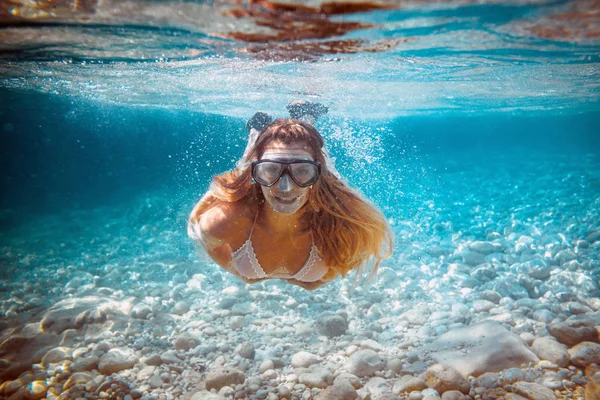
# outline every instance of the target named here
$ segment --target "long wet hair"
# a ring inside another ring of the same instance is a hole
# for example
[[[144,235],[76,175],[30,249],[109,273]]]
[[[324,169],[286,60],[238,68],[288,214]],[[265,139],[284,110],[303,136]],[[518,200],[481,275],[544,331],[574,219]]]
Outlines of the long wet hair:
[[[321,164],[321,173],[319,179],[309,191],[307,203],[299,210],[303,226],[312,231],[314,241],[326,265],[338,275],[344,277],[352,270],[357,270],[356,278],[362,277],[364,271],[370,270],[369,279],[374,276],[381,261],[392,254],[392,234],[384,215],[357,192],[345,184],[326,168],[323,137],[312,125],[293,119],[282,118],[276,120],[264,129],[244,160],[241,168],[237,168],[214,177],[209,192],[201,199],[192,212],[189,223],[197,223],[204,212],[220,204],[226,203],[241,202],[258,210],[265,201],[260,185],[252,183],[251,162],[260,158],[268,144],[274,141],[278,141],[288,144],[301,142],[308,144],[308,149],[315,161]]]

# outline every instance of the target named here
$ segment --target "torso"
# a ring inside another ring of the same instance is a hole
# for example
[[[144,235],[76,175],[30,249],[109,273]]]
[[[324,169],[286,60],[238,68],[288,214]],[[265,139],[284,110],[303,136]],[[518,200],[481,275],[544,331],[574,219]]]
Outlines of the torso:
[[[303,268],[308,258],[313,244],[311,232],[302,232],[302,233],[290,237],[287,233],[284,234],[275,232],[263,225],[259,214],[253,230],[252,229],[256,215],[256,209],[245,205],[237,205],[239,208],[238,221],[234,222],[238,229],[231,233],[229,240],[229,244],[234,252],[241,248],[248,239],[252,230],[251,242],[256,256],[262,268],[267,275],[270,275],[284,267],[290,275],[293,275]]]

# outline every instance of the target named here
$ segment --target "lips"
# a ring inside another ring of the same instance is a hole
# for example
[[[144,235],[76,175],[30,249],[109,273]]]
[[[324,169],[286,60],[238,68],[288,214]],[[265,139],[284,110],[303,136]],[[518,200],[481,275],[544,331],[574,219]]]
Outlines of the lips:
[[[296,202],[298,198],[296,197],[284,198],[276,196],[273,197],[279,202],[285,204],[292,204]]]

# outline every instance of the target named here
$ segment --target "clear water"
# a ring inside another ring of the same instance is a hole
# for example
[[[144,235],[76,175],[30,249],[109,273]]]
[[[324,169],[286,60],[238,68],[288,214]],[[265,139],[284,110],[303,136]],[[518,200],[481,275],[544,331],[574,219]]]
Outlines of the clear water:
[[[150,302],[155,313],[169,314],[177,299],[184,299],[200,307],[187,319],[203,319],[227,295],[221,290],[230,286],[263,293],[254,299],[294,300],[303,307],[270,308],[262,318],[285,316],[297,324],[314,322],[321,311],[349,311],[355,323],[348,333],[350,341],[369,337],[394,348],[398,338],[389,321],[378,328],[367,312],[375,304],[393,316],[424,303],[443,309],[459,301],[470,306],[488,289],[513,300],[528,298],[557,305],[578,302],[593,312],[600,305],[600,241],[594,235],[600,228],[600,4],[596,1],[511,1],[385,2],[389,9],[322,17],[321,25],[360,21],[365,28],[331,36],[280,40],[274,37],[290,31],[266,28],[263,24],[289,17],[306,30],[306,13],[275,14],[259,4],[260,16],[235,18],[227,13],[248,7],[226,2],[133,1],[73,2],[12,1],[0,7],[0,191],[0,315],[3,340],[22,333],[15,326],[37,322],[51,305],[63,299],[97,295],[130,303]],[[185,232],[186,218],[214,175],[233,167],[246,145],[245,120],[258,110],[285,117],[285,105],[296,98],[317,101],[329,106],[330,113],[317,123],[344,178],[379,206],[388,218],[395,234],[395,249],[372,288],[358,291],[354,300],[347,300],[346,283],[338,280],[312,293],[274,281],[248,286],[221,272],[214,263],[197,257]],[[498,241],[505,252],[485,259],[497,273],[490,277],[479,263],[467,262],[465,251],[474,241]],[[172,340],[179,328],[175,322],[160,330],[150,320],[141,330],[157,340]],[[552,275],[539,280],[526,274],[524,262],[541,259],[552,267]],[[533,237],[534,247],[528,252],[516,251],[521,236]],[[415,330],[415,340],[428,341],[439,332]],[[304,345],[307,351],[318,351],[317,334]],[[240,35],[265,34],[258,43],[240,39]],[[544,328],[529,315],[531,331],[536,335]],[[179,283],[189,285],[182,298],[172,293]],[[152,342],[153,352],[171,348],[162,342]],[[556,322],[572,314],[555,310]],[[471,323],[487,318],[476,312]],[[513,321],[517,334],[527,330]]]

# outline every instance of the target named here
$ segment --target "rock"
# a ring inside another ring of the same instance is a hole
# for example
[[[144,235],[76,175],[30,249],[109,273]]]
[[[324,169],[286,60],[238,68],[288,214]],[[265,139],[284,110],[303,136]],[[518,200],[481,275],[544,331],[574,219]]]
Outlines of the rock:
[[[321,333],[330,338],[335,337],[342,335],[346,332],[348,328],[348,324],[345,318],[341,315],[329,312],[330,313],[325,313],[320,316],[317,321],[317,325]]]
[[[502,386],[510,385],[518,381],[533,381],[536,377],[520,369],[521,368],[510,368],[501,372],[499,375],[499,381]]]
[[[599,240],[600,240],[600,230],[596,230],[594,231],[590,231],[586,237],[586,242],[591,243],[593,243]]]
[[[570,355],[572,364],[581,367],[585,367],[591,364],[600,364],[600,344],[589,342],[583,342],[579,344],[568,350]]]
[[[236,350],[237,354],[246,359],[253,360],[254,360],[255,354],[255,349],[253,345],[247,342],[238,346]]]
[[[543,280],[549,278],[552,270],[552,266],[548,265],[545,261],[539,259],[535,259],[526,262],[521,265],[525,268],[526,273],[531,277],[535,279]]]
[[[585,387],[585,391],[584,395],[586,400],[595,400],[600,399],[600,374],[596,374],[589,378],[587,383]]]
[[[542,309],[534,311],[533,316],[532,316],[534,320],[548,324],[549,323],[553,321],[555,317],[556,317],[554,313],[549,310],[545,309]]]
[[[551,335],[555,337],[559,342],[564,344],[569,347],[575,346],[577,344],[585,341],[598,343],[598,333],[595,326],[600,324],[592,318],[586,318],[582,319],[575,319],[553,324],[547,325],[547,328]]]
[[[387,384],[385,379],[381,377],[374,377],[369,380],[365,386],[365,389],[370,393],[373,398],[379,398],[383,395],[388,391]]]
[[[553,391],[541,385],[534,383],[522,382],[518,382],[513,385],[513,392],[530,400],[557,400],[556,396]]]
[[[43,357],[41,362],[43,366],[47,366],[51,363],[56,363],[60,362],[64,360],[71,360],[72,356],[72,349],[65,347],[58,347],[53,349],[52,349],[46,353]]]
[[[131,310],[131,316],[135,318],[142,319],[146,319],[151,312],[152,312],[150,307],[146,304],[144,303],[137,303]]]
[[[40,324],[41,329],[46,333],[61,333],[68,329],[81,329],[90,324],[107,322],[107,320],[124,322],[129,318],[123,313],[120,302],[110,301],[101,297],[94,296],[70,298],[60,301],[52,306],[46,313]]]
[[[232,315],[244,316],[245,315],[252,314],[256,312],[256,307],[253,303],[247,302],[243,302],[245,303],[238,303],[233,306],[231,310]]]
[[[473,251],[465,249],[459,254],[463,257],[463,262],[468,265],[475,266],[485,263],[485,255],[478,252]]]
[[[245,322],[244,317],[240,316],[235,316],[231,318],[230,322],[230,326],[232,330],[239,330],[243,328],[245,326]]]
[[[482,400],[489,400],[506,399],[507,391],[502,388],[497,387],[499,388],[493,388],[485,390],[482,395]],[[511,393],[510,395],[518,396],[519,398],[523,399],[522,397]]]
[[[487,312],[496,306],[493,302],[486,300],[478,300],[473,303],[473,307],[477,313],[486,312]]]
[[[141,381],[146,381],[150,379],[153,376],[156,369],[156,366],[146,366],[137,373],[137,379]]]
[[[459,391],[455,390],[450,390],[452,391],[447,391],[442,394],[441,399],[442,400],[467,400],[470,398],[469,397]]]
[[[176,352],[172,350],[170,350],[161,354],[160,357],[161,362],[165,364],[178,364],[182,362],[182,360],[178,357]]]
[[[190,334],[185,334],[181,334],[176,337],[173,343],[174,347],[175,350],[179,351],[181,350],[186,351],[191,349],[197,346],[198,342],[197,340],[189,335]]]
[[[569,363],[570,357],[569,353],[564,345],[548,337],[542,337],[534,340],[532,347],[533,352],[542,360],[547,360],[561,367],[567,367]]]
[[[317,394],[314,400],[354,400],[359,398],[358,394],[355,389],[349,381],[344,379],[336,379],[333,385],[329,387]]]
[[[245,375],[240,371],[234,368],[219,368],[209,372],[205,382],[206,388],[208,390],[214,389],[219,390],[225,386],[235,387],[235,385],[244,383],[246,379]]]
[[[533,353],[522,339],[495,322],[486,321],[467,327],[455,329],[445,333],[425,348],[438,363],[453,368],[466,378],[472,375],[476,377],[486,372],[498,372],[511,367],[517,367],[524,363],[539,363],[539,358]]]
[[[464,377],[459,374],[454,368],[449,367],[445,367],[439,364],[436,364],[428,369],[425,374],[425,381],[428,387],[435,389],[439,393],[443,393],[452,390],[457,390],[463,393],[469,393],[471,387]]]
[[[225,397],[222,396],[216,393],[213,393],[206,391],[195,392],[191,397],[190,400],[225,400]]]
[[[346,380],[350,382],[352,386],[356,389],[360,389],[363,386],[361,380],[356,376],[347,372],[340,372],[334,380],[334,384],[339,380]]]
[[[413,391],[421,391],[427,388],[427,385],[423,379],[415,377],[408,375],[403,376],[395,382],[392,390],[394,394],[399,394],[404,392],[409,393]]]
[[[310,353],[303,351],[293,354],[291,362],[292,366],[298,368],[298,367],[307,368],[312,365],[320,362],[320,360],[317,356]]]
[[[48,388],[45,381],[39,380],[38,381],[34,381],[26,385],[23,389],[23,395],[24,395],[23,399],[30,400],[36,400],[43,399],[46,395]],[[14,395],[10,397],[12,399]]]
[[[350,373],[359,377],[372,376],[375,372],[384,370],[387,362],[371,349],[362,349],[351,355],[345,364],[345,369]]]
[[[496,252],[502,252],[503,250],[502,246],[498,243],[479,241],[474,241],[468,245],[469,249],[476,252],[481,254],[486,255]]]
[[[423,397],[423,400],[433,400],[440,399],[440,395],[435,389],[429,388],[428,389],[424,389],[421,393]]]
[[[399,318],[408,321],[412,325],[424,325],[427,321],[430,313],[427,307],[420,305],[410,308],[409,310],[401,314]]]
[[[325,368],[314,365],[310,367],[310,372],[301,374],[299,377],[299,382],[311,388],[326,388],[333,383],[333,376],[329,370]]]
[[[127,348],[115,348],[110,350],[99,359],[98,369],[101,374],[107,375],[131,368],[138,362],[138,358],[133,351]]]
[[[500,385],[499,378],[499,374],[492,372],[486,372],[475,379],[473,385],[476,387],[483,387],[487,389],[492,389],[497,387]]]
[[[370,349],[377,352],[382,351],[386,348],[374,340],[368,339],[369,340],[364,340],[360,342],[360,347],[363,348]]]
[[[89,356],[79,359],[75,359],[71,367],[73,372],[78,372],[91,371],[98,368],[99,358],[98,356]]]
[[[518,395],[514,393],[507,393],[503,398],[503,400],[528,400],[528,399],[522,396]]]
[[[80,384],[84,385],[93,380],[93,378],[92,374],[85,372],[77,372],[70,376],[68,380],[64,383],[63,390],[67,390],[76,385]]]
[[[183,301],[178,301],[173,307],[171,311],[174,314],[178,315],[182,315],[188,312],[190,308],[188,303],[187,305],[187,303]]]
[[[500,294],[492,290],[483,290],[479,295],[481,300],[487,300],[492,302],[496,304],[498,304],[502,298]]]

